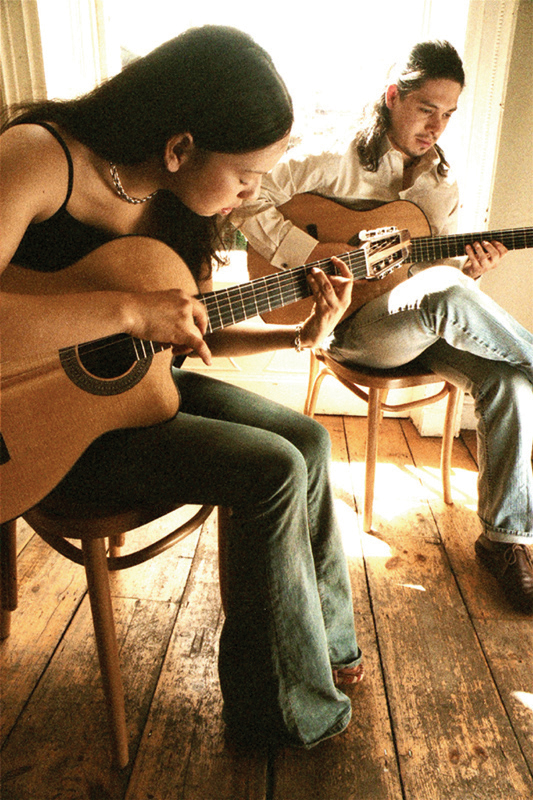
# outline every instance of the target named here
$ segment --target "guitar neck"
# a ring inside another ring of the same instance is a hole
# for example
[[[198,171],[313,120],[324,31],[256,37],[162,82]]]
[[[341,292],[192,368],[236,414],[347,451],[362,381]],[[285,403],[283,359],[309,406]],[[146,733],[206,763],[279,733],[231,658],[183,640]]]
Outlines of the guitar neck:
[[[465,255],[465,246],[476,241],[501,241],[509,250],[533,248],[533,228],[520,228],[443,236],[415,238],[411,242],[411,254],[410,259],[413,263],[435,261],[441,258],[449,258]]]
[[[284,306],[305,298],[312,294],[307,279],[308,274],[316,266],[329,275],[336,275],[337,271],[330,259],[323,259],[309,264],[275,273],[227,288],[199,295],[198,299],[206,306],[209,319],[208,332],[212,332]],[[348,267],[356,280],[367,276],[367,256],[363,250],[356,250],[338,256]]]

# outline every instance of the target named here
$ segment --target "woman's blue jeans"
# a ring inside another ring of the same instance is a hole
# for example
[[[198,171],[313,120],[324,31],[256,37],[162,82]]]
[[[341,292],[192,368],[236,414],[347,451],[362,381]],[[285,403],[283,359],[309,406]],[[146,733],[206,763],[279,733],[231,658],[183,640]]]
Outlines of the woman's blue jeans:
[[[162,500],[226,506],[233,509],[227,560],[227,613],[220,641],[219,668],[226,720],[239,730],[260,731],[306,748],[345,729],[351,717],[350,700],[333,685],[332,667],[357,665],[361,659],[354,629],[352,600],[347,565],[335,516],[330,478],[330,441],[326,430],[316,422],[292,410],[231,385],[185,370],[173,371],[181,397],[180,411],[173,420],[150,428],[115,431],[103,436],[88,449],[47,501],[75,502],[80,496],[120,508],[135,500],[148,504]]]
[[[478,512],[488,537],[497,541],[526,544],[533,542],[533,486],[531,462],[533,438],[533,335],[478,288],[477,283],[453,267],[437,266],[422,270],[384,295],[370,302],[338,326],[328,343],[331,354],[340,360],[378,368],[396,367],[415,359],[473,395],[478,423],[479,500]]]

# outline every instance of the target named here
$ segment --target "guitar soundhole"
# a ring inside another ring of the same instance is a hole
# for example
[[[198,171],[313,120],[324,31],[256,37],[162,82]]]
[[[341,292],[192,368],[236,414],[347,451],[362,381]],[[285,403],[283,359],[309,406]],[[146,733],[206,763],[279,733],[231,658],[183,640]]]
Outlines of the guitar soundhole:
[[[125,392],[140,382],[151,366],[153,356],[149,355],[139,358],[135,348],[135,340],[124,333],[61,350],[59,354],[62,367],[69,378],[80,388],[89,393],[97,395],[115,395]]]
[[[100,340],[79,345],[77,349],[79,361],[88,373],[95,377],[107,380],[117,378],[128,372],[137,360],[132,337],[123,335],[119,335]]]

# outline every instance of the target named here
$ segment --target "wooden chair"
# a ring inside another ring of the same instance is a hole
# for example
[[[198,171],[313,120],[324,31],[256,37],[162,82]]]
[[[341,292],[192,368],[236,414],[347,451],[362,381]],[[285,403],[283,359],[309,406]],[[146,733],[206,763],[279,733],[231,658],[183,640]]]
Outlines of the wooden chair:
[[[203,505],[172,532],[143,548],[129,554],[120,555],[120,549],[124,543],[126,534],[175,510],[180,506],[161,508],[132,508],[123,513],[109,513],[89,507],[77,506],[75,516],[53,511],[38,505],[22,515],[32,529],[57,551],[74,562],[84,565],[85,569],[101,673],[115,755],[120,768],[125,767],[129,759],[124,698],[111,598],[108,570],[118,570],[140,564],[162,553],[201,526],[213,510],[213,506]],[[9,636],[11,612],[17,607],[16,549],[16,519],[1,525],[1,555],[0,559],[2,598],[2,638]],[[225,596],[224,569],[225,539],[229,518],[229,510],[219,508],[219,570],[223,603]],[[72,544],[68,539],[80,539],[81,547]],[[108,539],[110,555],[106,554],[106,539]]]
[[[310,417],[314,416],[321,384],[328,375],[334,377],[348,389],[368,404],[368,412],[363,520],[363,531],[371,531],[376,465],[380,422],[384,411],[400,412],[436,402],[448,396],[441,452],[441,466],[444,502],[452,504],[450,469],[456,414],[459,395],[459,389],[436,374],[413,363],[398,368],[382,370],[337,363],[325,350],[317,349],[311,353],[311,359],[308,391],[304,411]],[[396,404],[386,403],[389,390],[441,383],[443,387],[430,396]]]

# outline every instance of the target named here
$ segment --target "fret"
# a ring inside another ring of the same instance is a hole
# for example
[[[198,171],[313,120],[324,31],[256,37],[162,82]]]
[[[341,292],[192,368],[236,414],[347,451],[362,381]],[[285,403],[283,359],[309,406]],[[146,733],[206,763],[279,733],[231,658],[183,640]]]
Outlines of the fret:
[[[224,327],[235,324],[236,320],[234,314],[234,306],[231,300],[229,289],[224,289],[216,293],[216,298],[220,316],[223,322]]]
[[[231,305],[231,317],[234,323],[237,323],[246,319],[247,317],[246,311],[243,302],[242,296],[238,286],[233,286],[228,292],[228,301]]]
[[[310,295],[311,290],[307,281],[307,275],[313,265],[306,267],[302,267],[289,274],[289,272],[281,272],[276,274],[272,280],[267,279],[268,283],[268,289],[275,283],[281,294],[281,304],[286,305]],[[268,310],[269,306],[269,299],[267,295],[263,302],[263,310]]]
[[[347,254],[343,259],[353,274],[355,280],[364,279],[367,275],[366,257],[359,251],[355,251]]]
[[[262,294],[256,297],[256,301],[259,312],[264,311],[269,311],[281,307],[283,304],[283,295],[280,277],[275,273],[270,279],[263,279]]]
[[[209,326],[208,330],[211,331],[224,327],[222,317],[218,303],[217,297],[215,291],[206,296],[210,299],[205,302],[209,317]],[[200,297],[201,301],[204,298]]]
[[[250,318],[259,315],[259,311],[254,290],[250,283],[247,283],[239,285],[239,290],[242,300],[243,313],[245,314],[244,319]]]

